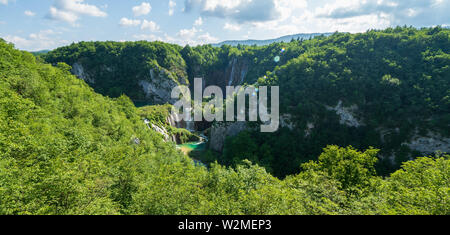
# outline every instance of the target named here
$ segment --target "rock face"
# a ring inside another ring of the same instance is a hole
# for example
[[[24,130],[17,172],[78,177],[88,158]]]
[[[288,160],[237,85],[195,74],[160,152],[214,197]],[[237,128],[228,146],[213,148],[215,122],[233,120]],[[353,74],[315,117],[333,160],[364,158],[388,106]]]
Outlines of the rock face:
[[[83,80],[88,83],[93,84],[95,84],[95,79],[90,76],[85,70],[81,63],[77,63],[79,62],[72,64],[72,68],[71,72],[79,78]]]
[[[310,136],[312,132],[315,127],[314,123],[310,122],[308,122],[307,125],[305,132],[305,137],[306,137]]]
[[[289,130],[293,130],[296,126],[293,122],[292,119],[292,115],[290,114],[283,114],[281,115],[280,116],[280,125],[281,127],[285,127],[289,129]]]
[[[225,70],[219,70],[211,72],[211,74],[208,74],[206,81],[206,86],[214,85],[221,87],[225,91],[226,86],[235,86],[243,84],[245,78],[248,72],[249,68],[249,62],[243,59],[233,58],[229,63]]]
[[[343,102],[339,101],[336,107],[324,106],[328,109],[326,110],[335,111],[336,113],[340,118],[340,123],[341,125],[345,125],[351,127],[359,127],[363,125],[361,121],[356,118],[354,113],[357,111],[358,107],[359,106],[355,105],[348,107],[343,107]]]
[[[173,89],[177,86],[187,84],[183,81],[176,81],[171,78],[170,72],[163,68],[159,68],[157,69],[151,69],[149,72],[149,79],[141,80],[140,79],[139,84],[143,89],[147,99],[152,100],[158,104],[162,104],[167,103],[174,104],[177,100],[171,98],[171,93]]]
[[[133,79],[130,78],[130,83],[134,83],[142,88],[142,91],[145,96],[145,102],[156,104],[164,104],[168,103],[173,104],[177,101],[171,98],[171,93],[174,87],[181,85],[188,85],[187,76],[177,75],[162,67],[155,64],[154,68],[148,70],[148,72],[137,73],[135,74]],[[72,66],[71,72],[79,78],[90,84],[95,88],[97,85],[101,87],[102,82],[101,79],[110,78],[110,77],[114,79],[118,76],[117,73],[118,68],[110,65],[99,65],[88,71],[84,65],[80,62],[76,62]]]
[[[211,132],[209,145],[211,149],[218,152],[222,152],[223,150],[224,144],[227,137],[233,137],[237,135],[241,132],[245,130],[249,129],[246,122],[236,122],[232,123],[218,123],[214,124],[211,128]]]
[[[450,138],[445,138],[442,136],[438,134],[433,133],[429,133],[425,136],[414,136],[410,142],[408,143],[403,143],[406,145],[411,149],[414,150],[427,154],[436,153],[434,152],[440,151],[444,153],[450,153]]]

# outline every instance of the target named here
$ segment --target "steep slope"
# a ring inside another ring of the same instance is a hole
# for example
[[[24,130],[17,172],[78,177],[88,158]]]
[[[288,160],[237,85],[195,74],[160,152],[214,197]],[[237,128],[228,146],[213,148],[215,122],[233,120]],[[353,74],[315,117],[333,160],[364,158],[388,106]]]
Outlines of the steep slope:
[[[84,80],[95,89],[96,92],[112,97],[117,97],[123,94],[127,94],[134,102],[145,104],[162,104],[174,102],[170,96],[173,87],[181,84],[188,85],[185,62],[178,51],[180,50],[179,46],[158,42],[149,43],[140,41],[142,42],[83,42],[56,49],[42,56],[49,63],[55,64],[59,62],[64,62],[72,66],[72,73]]]
[[[195,166],[194,162],[185,157],[170,144],[164,142],[162,136],[146,127],[137,110],[126,96],[113,99],[97,94],[83,81],[70,74],[71,67],[60,62],[54,67],[36,60],[32,54],[16,50],[9,44],[0,39],[0,214],[446,214],[450,212],[449,191],[449,155],[436,158],[422,158],[405,164],[403,169],[384,180],[375,175],[374,166],[377,150],[357,151],[352,148],[327,147],[316,162],[305,164],[302,173],[280,180],[270,175],[262,168],[246,162],[232,170],[216,164],[207,169]],[[160,117],[153,117],[155,122]]]
[[[132,102],[126,97],[122,96],[116,99],[110,99],[97,94],[83,81],[76,78],[69,73],[70,66],[58,62],[57,68],[38,62],[32,54],[15,50],[1,39],[0,42],[0,214],[110,214],[125,213],[132,200],[131,194],[139,188],[137,182],[150,182],[142,175],[135,175],[139,172],[155,173],[164,168],[175,166],[188,174],[194,170],[193,163],[176,150],[173,145],[164,143],[159,134],[147,129]]]
[[[371,146],[381,149],[379,171],[385,174],[398,168],[401,163],[423,154],[430,154],[437,151],[450,152],[450,30],[438,27],[426,29],[398,28],[359,34],[335,34],[329,37],[302,42],[303,53],[298,57],[289,61],[258,81],[262,85],[280,85],[280,106],[282,117],[292,123],[274,135],[252,133],[246,142],[250,146],[267,146],[259,149],[237,149],[238,143],[225,146],[225,159],[228,164],[241,156],[252,157],[253,161],[269,167],[275,174],[280,176],[297,172],[300,163],[315,158],[322,148],[329,144],[344,146],[352,145],[362,150]],[[230,149],[227,154],[226,148]]]
[[[233,47],[226,45],[215,47],[208,45],[182,48],[178,46],[156,42],[118,43],[107,42],[81,43],[57,49],[43,58],[53,64],[62,61],[74,65],[72,71],[84,79],[100,93],[114,97],[124,93],[137,104],[173,103],[169,96],[174,85],[191,83],[195,77],[202,77],[205,86],[214,85],[221,87],[246,84],[279,85],[281,90],[282,127],[279,132],[269,135],[250,133],[249,146],[266,146],[262,149],[253,150],[237,148],[232,143],[226,144],[227,130],[210,131],[216,135],[211,137],[213,149],[222,153],[221,163],[232,165],[246,158],[265,166],[279,177],[299,172],[300,164],[315,158],[326,145],[353,146],[363,150],[371,146],[381,149],[379,171],[386,175],[398,169],[401,163],[417,156],[437,151],[450,152],[449,113],[449,30],[439,27],[424,29],[400,27],[381,31],[371,31],[360,34],[337,33],[326,36],[318,36],[311,40],[295,40],[263,46],[243,46]],[[211,127],[211,123],[197,123],[195,128],[203,130]]]

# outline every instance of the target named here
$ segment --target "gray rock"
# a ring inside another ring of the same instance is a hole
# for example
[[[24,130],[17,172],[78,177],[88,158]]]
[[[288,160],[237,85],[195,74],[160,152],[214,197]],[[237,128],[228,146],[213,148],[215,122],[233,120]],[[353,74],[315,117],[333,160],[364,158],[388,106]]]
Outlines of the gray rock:
[[[336,113],[340,118],[340,123],[341,125],[345,125],[351,127],[359,127],[364,124],[359,120],[356,118],[354,113],[358,110],[358,106],[357,105],[353,105],[349,107],[343,107],[343,102],[339,101],[336,107],[326,106],[327,110],[333,111],[337,112]]]
[[[218,152],[222,152],[223,150],[224,144],[227,137],[233,137],[237,135],[243,131],[249,129],[246,122],[236,122],[232,123],[218,123],[214,124],[211,128],[211,135],[209,144],[210,148],[211,149]]]
[[[439,134],[429,132],[426,136],[421,136],[415,135],[410,142],[404,144],[408,146],[410,149],[418,151],[422,153],[429,154],[434,153],[438,151],[440,151],[444,153],[450,153],[450,138],[445,138]]]
[[[72,65],[72,69],[71,71],[74,75],[88,83],[95,84],[95,79],[90,76],[85,70],[81,63],[80,63],[77,62]]]
[[[153,100],[156,103],[163,104],[167,103],[174,104],[177,100],[171,98],[171,93],[174,88],[180,84],[171,78],[170,72],[163,68],[156,69],[158,70],[151,69],[149,72],[150,77],[151,78],[139,81],[139,85],[143,88],[146,98]]]

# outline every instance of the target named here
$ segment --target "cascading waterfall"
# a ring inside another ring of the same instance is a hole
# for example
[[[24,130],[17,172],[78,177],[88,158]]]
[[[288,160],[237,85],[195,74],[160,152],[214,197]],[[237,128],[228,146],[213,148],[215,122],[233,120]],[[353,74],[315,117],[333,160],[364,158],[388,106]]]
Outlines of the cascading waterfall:
[[[229,80],[228,82],[228,86],[232,86],[233,84],[234,79],[235,65],[237,61],[237,60],[238,59],[234,58],[232,63],[232,67]]]

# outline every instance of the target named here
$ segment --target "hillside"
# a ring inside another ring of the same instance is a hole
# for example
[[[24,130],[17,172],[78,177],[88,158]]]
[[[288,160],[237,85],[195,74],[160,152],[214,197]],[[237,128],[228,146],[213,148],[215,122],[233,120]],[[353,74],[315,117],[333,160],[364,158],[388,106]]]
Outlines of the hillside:
[[[45,63],[31,54],[14,49],[12,45],[0,39],[0,214],[450,214],[449,155],[439,154],[402,163],[402,168],[387,176],[380,176],[375,167],[379,159],[379,151],[368,147],[363,151],[350,147],[324,146],[312,161],[306,161],[297,172],[280,179],[267,172],[275,169],[276,165],[263,164],[269,155],[281,161],[286,156],[267,145],[274,139],[264,139],[252,163],[235,158],[236,162],[227,167],[215,163],[206,168],[197,164],[177,150],[174,144],[165,142],[163,136],[145,126],[143,116],[156,123],[164,122],[166,105],[138,110],[127,96],[109,98],[96,93],[87,83],[70,74],[73,68],[67,64],[55,61],[54,66]],[[448,59],[443,53],[448,53],[448,32],[434,29],[410,32],[403,28],[400,32],[378,32],[356,35],[340,34],[327,38],[321,38],[306,42],[299,41],[260,48],[247,48],[241,49],[224,47],[220,50],[207,47],[178,49],[186,64],[186,79],[196,73],[194,64],[186,58],[195,58],[203,50],[210,50],[218,56],[228,49],[230,58],[242,59],[254,53],[275,53],[279,46],[286,46],[288,56],[302,50],[301,56],[288,62],[282,62],[283,66],[274,66],[270,60],[251,62],[272,68],[275,72],[266,74],[267,79],[258,81],[278,83],[286,93],[288,88],[281,86],[290,67],[301,70],[304,59],[312,63],[310,74],[316,74],[314,55],[320,56],[328,50],[330,63],[336,61],[333,56],[339,49],[330,50],[327,44],[340,42],[350,51],[355,42],[372,42],[373,35],[403,38],[410,46],[410,40],[425,45],[426,53],[418,53],[433,62],[428,64],[432,69],[421,67],[423,75],[433,71],[432,76],[440,86],[434,89],[447,89]],[[266,136],[247,137],[257,134],[245,131],[240,135],[228,140],[224,157],[230,147],[246,155],[238,143],[249,151],[255,149],[245,141],[259,140]],[[441,118],[447,103],[437,103],[437,107],[422,115]],[[285,141],[285,151],[289,154],[289,146],[299,145],[299,140],[288,135],[279,139]],[[222,69],[216,64],[196,68],[207,73]],[[436,125],[423,125],[445,135],[445,128],[437,129],[442,125],[449,124],[435,121]],[[325,112],[332,125],[339,125],[339,119],[334,112]],[[285,128],[276,135],[295,133],[302,127],[297,125],[292,131]],[[392,77],[408,84],[408,79],[392,73]],[[324,68],[335,68],[322,59]],[[434,83],[418,83],[425,88]],[[325,102],[326,98],[314,97],[319,101]],[[345,124],[340,130],[347,135]],[[344,104],[353,100],[349,95]],[[433,51],[433,44],[441,49]],[[297,109],[291,109],[293,118]],[[302,96],[293,92],[292,97]],[[319,115],[313,108],[312,114]],[[412,158],[422,156],[413,154]],[[252,164],[258,163],[265,168]],[[415,51],[409,48],[408,53]]]
[[[261,46],[269,45],[273,43],[289,42],[293,40],[306,40],[311,39],[318,36],[328,36],[333,34],[331,33],[311,33],[309,34],[299,34],[289,35],[281,37],[275,39],[259,40],[230,40],[222,42],[216,44],[212,44],[212,46],[216,47],[220,47],[224,45],[235,46],[241,45],[244,46],[254,46],[252,45]]]
[[[424,154],[431,154],[437,151],[450,152],[450,30],[439,28],[428,29],[398,28],[381,31],[371,31],[361,34],[335,34],[326,38],[318,38],[292,46],[302,54],[277,67],[258,80],[258,85],[280,85],[280,106],[284,128],[274,135],[255,132],[238,137],[225,146],[226,163],[230,164],[243,156],[268,167],[278,176],[295,173],[302,162],[315,158],[326,145],[353,146],[359,149],[365,149],[371,146],[381,149],[378,170],[380,174],[386,174],[396,169],[403,162]],[[250,149],[246,146],[267,146],[271,153],[260,148]],[[286,47],[287,55],[293,49]]]
[[[221,87],[249,84],[266,85],[279,85],[281,94],[282,127],[276,134],[263,134],[244,127],[239,127],[242,134],[230,136],[226,128],[213,128],[211,123],[197,123],[196,130],[211,129],[210,151],[204,158],[211,162],[218,158],[220,163],[231,166],[238,164],[245,158],[265,167],[270,172],[280,177],[300,172],[300,164],[316,159],[326,145],[353,146],[358,149],[373,147],[381,149],[377,170],[379,174],[387,175],[398,169],[402,163],[422,155],[433,154],[437,151],[450,152],[450,82],[449,59],[450,49],[449,29],[439,27],[420,29],[409,27],[398,27],[381,31],[371,31],[359,34],[337,33],[327,36],[318,36],[310,40],[297,39],[281,43],[274,43],[264,46],[229,46],[213,47],[209,45],[193,47],[183,47],[157,42],[116,43],[110,42],[94,42],[74,44],[48,53],[44,58],[49,63],[65,62],[73,67],[72,72],[85,80],[99,93],[113,98],[126,93],[137,105],[174,103],[169,95],[172,88],[179,84],[191,84],[194,77],[202,77],[206,86],[213,85]]]

